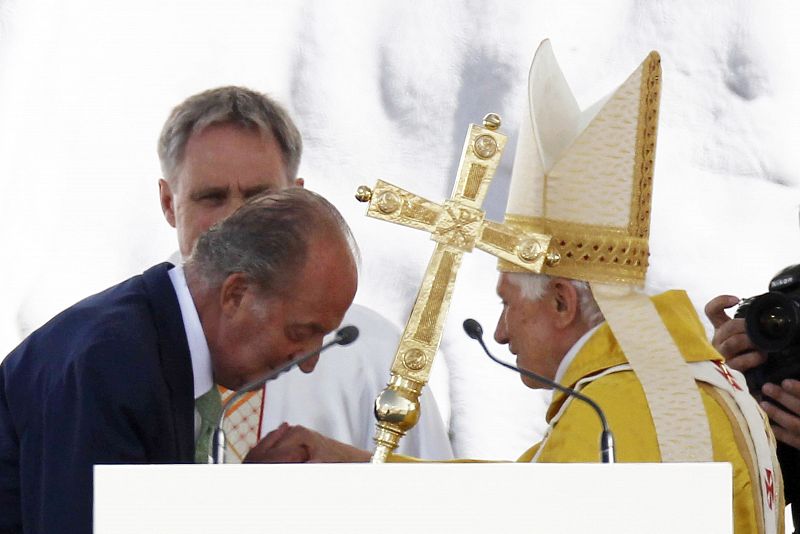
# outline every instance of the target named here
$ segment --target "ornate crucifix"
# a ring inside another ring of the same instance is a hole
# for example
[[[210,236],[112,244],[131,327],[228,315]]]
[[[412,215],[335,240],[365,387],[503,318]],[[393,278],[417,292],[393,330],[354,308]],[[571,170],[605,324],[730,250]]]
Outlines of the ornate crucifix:
[[[551,237],[540,234],[520,235],[519,231],[485,219],[481,206],[502,154],[507,138],[499,132],[500,118],[495,113],[484,117],[483,127],[470,124],[451,198],[440,205],[380,180],[373,189],[361,185],[355,197],[361,202],[369,202],[368,216],[427,231],[437,243],[392,364],[390,382],[376,400],[375,413],[378,420],[375,439],[377,446],[371,462],[382,463],[397,446],[400,439],[419,419],[419,399],[422,389],[428,380],[432,363],[440,342],[445,318],[450,304],[454,284],[463,254],[477,247],[495,256],[535,272],[540,271],[545,261],[555,263],[560,258],[548,252]]]

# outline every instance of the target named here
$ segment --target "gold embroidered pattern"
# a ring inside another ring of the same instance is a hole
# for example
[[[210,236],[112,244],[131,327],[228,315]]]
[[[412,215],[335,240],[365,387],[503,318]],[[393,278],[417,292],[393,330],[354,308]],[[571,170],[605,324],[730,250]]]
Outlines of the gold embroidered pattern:
[[[480,240],[509,253],[513,253],[519,240],[517,235],[507,228],[494,223],[489,222],[484,226]]]
[[[469,172],[466,184],[465,184],[463,196],[471,200],[475,200],[476,197],[487,170],[487,166],[475,163],[471,163]]]
[[[468,207],[448,200],[444,204],[444,209],[441,213],[436,228],[432,234],[432,240],[469,252],[474,248],[480,226],[484,218],[484,214],[482,210]]]
[[[546,274],[584,280],[617,283],[642,284],[648,266],[649,248],[647,239],[630,236],[620,229],[593,225],[546,220],[538,217],[508,216],[506,219],[506,223],[522,232],[535,232],[553,235],[550,249],[560,254],[560,260],[556,265],[543,267],[542,271]],[[498,266],[501,271],[525,272],[526,269],[501,260]]]
[[[427,225],[434,225],[439,217],[439,211],[437,210],[431,209],[420,203],[407,199],[403,203],[400,212],[402,217],[422,222]]]
[[[427,301],[421,314],[419,323],[413,337],[417,341],[428,344],[432,341],[433,337],[437,330],[436,325],[448,286],[452,276],[452,271],[455,259],[454,253],[450,252],[443,252]]]
[[[640,104],[636,142],[633,183],[634,187],[632,196],[629,226],[629,232],[634,236],[645,239],[649,237],[649,228],[657,131],[661,78],[660,58],[656,52],[651,52],[644,62],[640,87]]]

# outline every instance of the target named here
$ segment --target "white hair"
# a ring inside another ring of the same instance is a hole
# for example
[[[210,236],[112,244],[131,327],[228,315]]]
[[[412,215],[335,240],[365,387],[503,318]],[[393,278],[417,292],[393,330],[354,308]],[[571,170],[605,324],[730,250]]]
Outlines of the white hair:
[[[555,278],[546,274],[526,273],[506,273],[508,280],[517,286],[521,291],[523,297],[531,301],[538,301],[543,297],[550,283]],[[575,287],[579,300],[579,310],[581,318],[585,321],[590,328],[604,321],[604,317],[597,303],[594,298],[590,287],[588,283],[584,281],[574,280],[568,280]]]

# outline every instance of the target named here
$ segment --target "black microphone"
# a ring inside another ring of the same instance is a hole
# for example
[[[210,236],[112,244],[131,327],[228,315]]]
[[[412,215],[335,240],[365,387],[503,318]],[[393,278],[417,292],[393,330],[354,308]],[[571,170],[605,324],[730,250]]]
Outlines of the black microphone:
[[[349,345],[358,338],[359,331],[356,326],[351,325],[340,328],[333,339],[316,349],[291,360],[260,378],[245,385],[229,396],[222,408],[217,425],[213,434],[212,447],[212,459],[211,463],[216,464],[224,463],[226,436],[222,427],[226,412],[233,403],[247,393],[259,389],[267,382],[276,378],[281,374],[317,355],[334,345]]]
[[[499,360],[490,353],[483,340],[483,328],[476,320],[469,318],[463,322],[463,328],[469,337],[478,341],[490,359],[502,366],[517,372],[587,403],[595,410],[599,417],[603,428],[600,441],[600,451],[602,463],[615,463],[614,441],[605,416],[598,404],[590,398],[571,388],[562,385],[545,377]]]
[[[343,346],[348,345],[355,341],[359,335],[359,329],[355,326],[349,325],[339,329],[336,334],[334,341],[336,343]]]

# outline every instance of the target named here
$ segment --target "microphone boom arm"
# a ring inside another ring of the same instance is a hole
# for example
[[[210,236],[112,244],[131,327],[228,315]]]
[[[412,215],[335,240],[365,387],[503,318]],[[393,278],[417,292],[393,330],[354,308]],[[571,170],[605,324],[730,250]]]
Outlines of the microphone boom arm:
[[[478,341],[489,358],[505,368],[515,371],[562,392],[585,402],[597,413],[603,429],[601,435],[600,445],[601,459],[602,463],[615,463],[615,455],[613,435],[610,430],[607,420],[602,410],[596,402],[592,399],[574,389],[562,385],[557,382],[527,370],[509,364],[493,356],[486,346],[482,338],[483,330],[480,324],[473,319],[466,319],[463,324],[464,329],[468,336]]]

